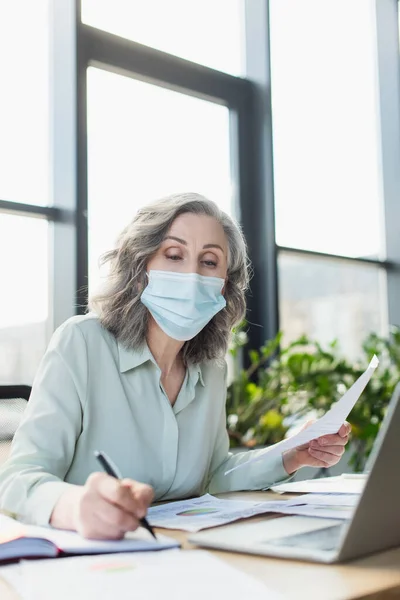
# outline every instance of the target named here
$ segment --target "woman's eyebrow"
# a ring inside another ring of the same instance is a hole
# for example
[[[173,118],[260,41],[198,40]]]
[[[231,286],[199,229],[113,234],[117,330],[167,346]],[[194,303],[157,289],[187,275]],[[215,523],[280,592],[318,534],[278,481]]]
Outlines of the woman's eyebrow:
[[[172,236],[166,236],[164,239],[164,241],[170,239],[178,242],[184,245],[187,245],[187,242],[184,240],[178,237]]]
[[[217,248],[221,250],[224,254],[224,251],[222,247],[218,244],[205,244],[203,247],[203,249],[212,248]]]
[[[187,246],[187,241],[186,241],[181,238],[174,236],[165,236],[164,241],[168,240],[168,239],[176,241],[186,246]],[[208,244],[204,244],[203,249],[217,248],[221,250],[222,254],[224,251],[222,247],[218,244],[212,243]]]

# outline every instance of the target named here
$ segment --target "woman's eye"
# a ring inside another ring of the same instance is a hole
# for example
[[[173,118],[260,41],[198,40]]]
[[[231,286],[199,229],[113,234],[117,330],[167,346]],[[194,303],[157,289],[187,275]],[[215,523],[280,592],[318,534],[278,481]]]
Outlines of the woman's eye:
[[[203,264],[208,267],[217,267],[216,262],[215,262],[211,260],[205,260],[207,261],[203,261]]]
[[[174,261],[182,260],[180,259],[182,258],[178,255],[169,255],[171,256],[167,256],[167,259]]]

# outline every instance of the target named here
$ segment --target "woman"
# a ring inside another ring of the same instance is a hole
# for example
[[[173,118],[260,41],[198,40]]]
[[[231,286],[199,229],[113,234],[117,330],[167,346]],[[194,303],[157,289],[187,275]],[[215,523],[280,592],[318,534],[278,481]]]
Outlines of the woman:
[[[348,438],[349,424],[344,424],[338,434],[325,436],[304,447],[289,451],[277,459],[258,462],[225,476],[225,471],[258,455],[255,451],[230,455],[225,419],[226,377],[225,355],[231,328],[244,317],[248,270],[245,241],[235,223],[212,202],[197,194],[182,194],[169,197],[142,208],[119,238],[117,247],[104,257],[110,267],[106,290],[91,301],[91,314],[71,318],[56,331],[37,373],[29,403],[13,442],[10,456],[0,473],[0,499],[2,508],[19,513],[31,522],[76,530],[86,537],[114,539],[137,527],[152,500],[166,500],[235,490],[262,489],[286,478],[303,466],[328,467],[338,462]],[[93,452],[100,449],[110,456],[126,479],[119,481],[99,472]]]

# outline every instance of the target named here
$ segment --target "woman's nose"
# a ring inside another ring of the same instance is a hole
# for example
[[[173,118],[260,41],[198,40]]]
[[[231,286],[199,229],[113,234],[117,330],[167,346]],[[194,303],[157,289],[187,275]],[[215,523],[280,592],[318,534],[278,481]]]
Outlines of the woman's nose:
[[[197,259],[198,258],[190,258],[186,261],[185,268],[185,272],[192,273],[196,273],[200,274],[200,265]]]

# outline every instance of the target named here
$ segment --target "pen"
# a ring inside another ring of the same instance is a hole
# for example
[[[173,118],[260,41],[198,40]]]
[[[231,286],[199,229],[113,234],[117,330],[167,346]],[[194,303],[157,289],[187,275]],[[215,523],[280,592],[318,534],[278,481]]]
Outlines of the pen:
[[[99,451],[95,451],[95,456],[98,461],[106,473],[114,478],[119,479],[119,478],[115,470],[111,465],[109,460],[104,453]],[[155,534],[151,526],[145,517],[139,519],[140,525],[149,531],[154,538],[157,539]]]

